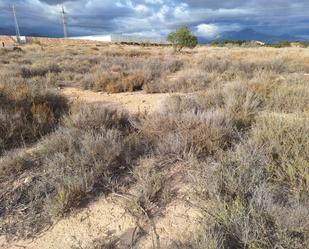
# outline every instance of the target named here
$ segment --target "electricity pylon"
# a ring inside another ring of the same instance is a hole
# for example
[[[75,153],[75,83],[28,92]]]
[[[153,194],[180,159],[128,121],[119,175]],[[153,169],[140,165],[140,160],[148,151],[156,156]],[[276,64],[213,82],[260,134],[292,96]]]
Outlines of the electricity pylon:
[[[21,43],[20,32],[18,23],[16,13],[16,9],[14,5],[13,4],[12,9],[14,20],[15,25],[16,37],[16,41],[19,43]]]
[[[66,12],[65,13],[64,8],[62,5],[62,9],[61,13],[63,25],[64,38],[67,38],[68,37],[67,32],[67,27]]]

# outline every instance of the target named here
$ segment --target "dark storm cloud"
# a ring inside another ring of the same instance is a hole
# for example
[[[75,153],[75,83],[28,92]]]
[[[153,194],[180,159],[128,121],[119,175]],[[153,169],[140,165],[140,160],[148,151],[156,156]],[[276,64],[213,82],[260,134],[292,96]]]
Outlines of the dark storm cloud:
[[[236,30],[248,27],[260,31],[266,31],[277,34],[284,33],[303,35],[309,35],[309,32],[305,28],[309,18],[309,4],[308,0],[291,1],[287,0],[220,0],[103,0],[6,0],[0,0],[0,28],[12,26],[11,12],[7,7],[12,4],[16,4],[20,26],[42,33],[51,33],[55,35],[61,35],[61,28],[60,11],[63,4],[67,13],[70,35],[85,34],[118,33],[128,33],[154,35],[164,35],[171,30],[183,25],[187,25],[198,34],[209,38],[223,31]]]
[[[73,0],[41,0],[41,2],[44,2],[48,4],[53,5],[59,4],[70,1],[75,1]],[[75,0],[77,1],[79,0]]]

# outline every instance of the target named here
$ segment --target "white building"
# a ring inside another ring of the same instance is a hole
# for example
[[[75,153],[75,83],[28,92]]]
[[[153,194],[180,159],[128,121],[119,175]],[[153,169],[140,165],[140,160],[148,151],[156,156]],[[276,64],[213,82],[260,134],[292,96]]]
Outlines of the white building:
[[[71,37],[68,39],[88,40],[106,42],[125,43],[139,43],[158,44],[167,44],[166,40],[162,38],[158,37],[149,37],[125,35],[94,35],[92,36],[87,36]]]
[[[71,37],[68,39],[81,40],[86,40],[97,41],[108,42],[112,42],[112,38],[111,35],[96,35],[92,36],[83,36],[75,37]]]
[[[24,44],[28,41],[27,40],[26,36],[18,36],[20,37],[15,36],[11,36],[15,42],[21,43]]]

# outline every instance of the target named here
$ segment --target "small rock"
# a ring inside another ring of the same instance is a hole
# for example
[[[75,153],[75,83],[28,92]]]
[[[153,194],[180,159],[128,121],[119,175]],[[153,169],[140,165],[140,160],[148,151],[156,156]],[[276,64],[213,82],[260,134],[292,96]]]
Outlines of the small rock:
[[[78,243],[78,241],[76,237],[72,235],[70,235],[67,239],[68,242],[74,243]]]
[[[70,246],[73,248],[81,248],[81,244],[79,240],[74,236],[70,235],[72,236],[70,236],[67,238],[67,242],[69,242]]]

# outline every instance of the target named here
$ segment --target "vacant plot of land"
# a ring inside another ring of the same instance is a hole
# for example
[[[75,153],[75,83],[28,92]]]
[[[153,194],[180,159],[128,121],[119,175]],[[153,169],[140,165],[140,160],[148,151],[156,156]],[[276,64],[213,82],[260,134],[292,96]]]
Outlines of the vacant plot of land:
[[[309,153],[309,50],[300,48],[275,49],[271,48],[231,48],[199,47],[194,50],[175,54],[171,47],[157,48],[85,43],[53,45],[39,40],[18,49],[8,48],[0,50],[0,248],[161,248],[228,249],[283,248],[300,249],[309,247]]]

